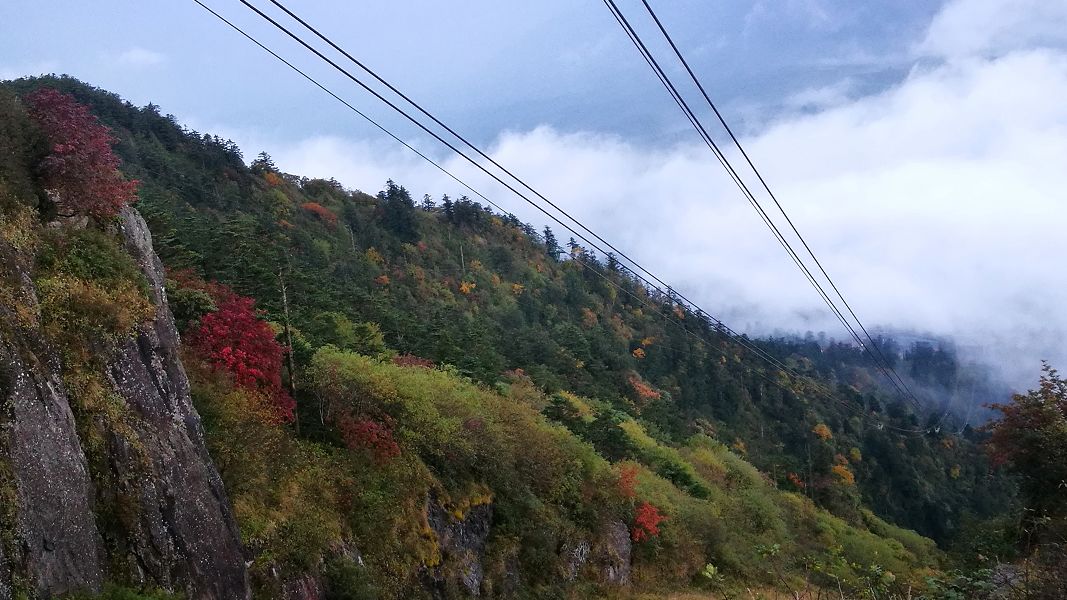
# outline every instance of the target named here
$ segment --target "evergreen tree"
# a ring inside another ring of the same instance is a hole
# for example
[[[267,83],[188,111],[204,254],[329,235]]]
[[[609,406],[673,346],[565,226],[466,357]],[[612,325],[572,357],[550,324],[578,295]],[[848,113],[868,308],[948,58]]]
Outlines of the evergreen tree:
[[[445,217],[447,222],[453,223],[455,218],[454,207],[453,201],[451,199],[446,193],[442,198],[443,209]]]
[[[613,273],[618,273],[620,270],[620,266],[616,256],[612,253],[609,252],[607,256],[607,265],[609,270]]]
[[[277,173],[277,169],[270,155],[266,152],[261,152],[251,164],[250,169],[254,174],[261,175],[267,172],[272,172]]]
[[[554,260],[558,260],[561,249],[555,236],[550,227],[546,226],[544,230],[544,243],[548,256]]]
[[[380,191],[377,197],[382,207],[386,227],[391,230],[402,240],[408,242],[415,241],[418,237],[414,203],[408,191],[403,186],[399,186],[389,179],[386,185],[386,190]]]

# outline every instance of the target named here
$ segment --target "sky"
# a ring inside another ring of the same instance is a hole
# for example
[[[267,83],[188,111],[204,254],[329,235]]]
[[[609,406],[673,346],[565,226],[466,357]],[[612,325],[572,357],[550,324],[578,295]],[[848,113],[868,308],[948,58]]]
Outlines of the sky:
[[[951,336],[972,356],[988,361],[1020,389],[1034,383],[1042,358],[1067,369],[1067,235],[1067,3],[1043,0],[890,0],[860,3],[844,0],[659,1],[651,2],[809,245],[867,326]],[[601,2],[575,0],[431,2],[292,0],[287,5],[569,212],[735,328],[754,333],[822,331],[843,336],[842,330],[662,89]],[[264,149],[288,173],[336,178],[349,187],[374,193],[390,177],[420,196],[469,193],[187,0],[166,3],[101,0],[96,2],[8,0],[0,8],[0,79],[45,72],[68,73],[140,104],[154,102],[192,128],[234,139],[250,159]],[[540,227],[547,219],[290,42],[234,0],[203,0],[507,209]],[[618,1],[677,83],[685,80],[638,0]],[[693,87],[682,91],[697,106]]]

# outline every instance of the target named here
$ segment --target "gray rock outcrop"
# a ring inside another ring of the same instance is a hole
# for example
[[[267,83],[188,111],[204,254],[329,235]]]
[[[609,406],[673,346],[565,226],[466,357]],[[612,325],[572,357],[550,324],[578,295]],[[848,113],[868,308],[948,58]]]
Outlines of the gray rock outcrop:
[[[126,532],[126,545],[136,563],[132,565],[148,584],[184,591],[189,598],[228,600],[249,597],[248,586],[237,526],[219,476],[207,452],[200,419],[191,402],[188,380],[178,355],[179,338],[166,300],[163,266],[153,250],[147,225],[136,211],[128,207],[121,213],[122,232],[127,248],[148,281],[150,294],[158,312],[152,321],[138,327],[137,335],[119,348],[108,363],[108,376],[114,389],[132,415],[133,439],[112,431],[108,439],[111,469],[115,473],[140,473],[140,478],[117,477],[115,489],[103,490],[104,495],[137,500],[137,517]]]
[[[139,326],[133,338],[106,352],[106,378],[122,407],[124,428],[109,427],[107,423],[77,423],[60,375],[62,366],[39,332],[28,328],[26,316],[37,308],[31,273],[16,251],[0,241],[4,299],[0,306],[0,452],[1,486],[9,484],[18,507],[0,512],[0,600],[15,593],[11,584],[17,579],[43,597],[82,589],[97,590],[105,579],[128,579],[184,593],[191,600],[242,600],[251,596],[237,527],[222,482],[207,452],[199,416],[191,404],[189,383],[178,355],[178,336],[166,298],[163,267],[153,250],[147,225],[136,211],[127,207],[121,214],[121,231],[127,250],[140,267],[156,310],[154,319]],[[102,433],[103,444],[87,459],[78,431],[86,427]],[[13,313],[18,307],[29,308],[21,316]],[[109,515],[101,521],[101,510]]]
[[[0,481],[12,489],[0,490],[0,497],[14,499],[14,507],[6,507],[2,514],[11,522],[0,523],[0,530],[9,546],[4,549],[8,574],[0,588],[7,587],[9,596],[13,594],[11,579],[17,566],[36,592],[43,595],[62,594],[81,589],[98,590],[103,579],[101,538],[97,528],[93,511],[93,489],[90,475],[66,392],[58,375],[59,366],[54,354],[42,343],[43,337],[32,322],[12,314],[16,307],[0,305],[4,326],[0,328],[0,450],[4,451],[5,475]],[[26,265],[12,248],[3,245],[0,249],[3,284],[14,301],[29,313],[37,311],[37,298]]]
[[[433,586],[438,597],[442,597],[449,584],[457,584],[467,594],[474,596],[480,595],[485,572],[483,562],[484,554],[491,528],[493,508],[491,503],[481,504],[470,507],[462,519],[457,519],[437,502],[435,497],[432,493],[428,502],[427,514],[429,525],[436,535],[441,552],[444,570],[440,567],[432,574]]]
[[[604,582],[611,585],[624,586],[630,584],[632,545],[629,531],[626,525],[618,520],[608,524],[601,533],[600,538],[593,551],[594,555],[593,559],[600,569],[600,575]]]

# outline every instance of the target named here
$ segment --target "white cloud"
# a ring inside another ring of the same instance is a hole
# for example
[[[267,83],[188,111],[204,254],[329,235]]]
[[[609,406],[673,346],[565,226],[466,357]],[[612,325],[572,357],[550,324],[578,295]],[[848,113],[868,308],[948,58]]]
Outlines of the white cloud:
[[[914,69],[905,80],[878,95],[849,99],[846,86],[810,94],[809,101],[823,100],[819,113],[783,116],[743,142],[802,232],[868,327],[905,327],[954,336],[969,346],[978,346],[1017,384],[1026,385],[1036,374],[1040,358],[1067,366],[1067,278],[1064,274],[1067,170],[1067,52],[1049,48],[1016,51],[991,57],[954,55],[956,59]],[[652,150],[616,137],[542,129],[502,134],[491,151],[497,159],[687,295],[737,327],[759,333],[777,329],[841,331],[823,305],[707,151],[696,143]],[[402,149],[337,138],[317,138],[292,147],[267,147],[283,170],[337,179],[372,192],[391,176],[417,195],[467,192]],[[447,167],[526,220],[543,225],[548,219],[458,159],[446,159]],[[958,2],[939,15],[931,32],[950,20]],[[986,48],[990,45],[954,43],[955,48]],[[571,235],[552,224],[561,239]]]
[[[951,0],[933,20],[924,39],[917,48],[919,54],[943,58],[956,58],[966,56],[997,56],[1014,50],[1043,46],[1067,46],[1067,4],[1061,0]]]
[[[136,68],[145,68],[159,65],[165,62],[166,58],[163,54],[138,47],[126,50],[117,56],[117,62],[123,65]]]

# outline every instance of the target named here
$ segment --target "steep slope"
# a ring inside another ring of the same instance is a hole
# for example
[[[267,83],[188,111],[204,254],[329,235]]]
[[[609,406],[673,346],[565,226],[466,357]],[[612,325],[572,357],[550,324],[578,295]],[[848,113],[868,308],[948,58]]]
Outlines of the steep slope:
[[[152,249],[148,228],[137,212],[126,207],[114,222],[97,229],[77,219],[61,219],[45,225],[31,207],[38,203],[32,171],[5,171],[0,178],[3,213],[0,217],[0,254],[3,258],[0,293],[0,358],[2,362],[0,472],[4,502],[1,526],[4,558],[0,589],[19,598],[35,592],[45,597],[80,590],[99,590],[105,580],[184,591],[192,598],[230,599],[248,597],[247,579],[236,526],[219,476],[208,456],[199,417],[191,404],[188,381],[177,353],[179,341],[164,289],[163,267]],[[8,119],[25,119],[10,97],[3,98]]]

